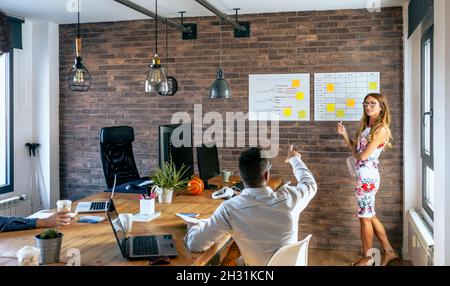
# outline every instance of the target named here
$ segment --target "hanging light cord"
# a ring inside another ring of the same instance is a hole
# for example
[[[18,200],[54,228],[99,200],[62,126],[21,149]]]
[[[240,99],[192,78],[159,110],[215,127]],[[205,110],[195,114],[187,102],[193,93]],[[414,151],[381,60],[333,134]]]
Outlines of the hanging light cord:
[[[169,64],[168,57],[168,31],[167,18],[165,21],[165,40],[166,44],[165,42],[166,48],[165,46],[166,62],[166,70],[168,74],[168,62]]]
[[[78,38],[80,38],[80,1],[78,0],[78,20],[77,27],[77,31],[78,35],[77,33]]]
[[[155,24],[155,41],[156,49],[155,47],[156,53],[156,54],[158,53],[158,49],[157,36],[158,31],[157,30],[158,15],[157,0],[155,0],[155,8],[156,12],[154,13],[156,13]]]
[[[221,69],[222,53],[222,48],[221,33],[222,33],[221,26],[221,19],[219,16],[219,49],[220,51],[219,56],[220,54],[219,59],[219,68]]]

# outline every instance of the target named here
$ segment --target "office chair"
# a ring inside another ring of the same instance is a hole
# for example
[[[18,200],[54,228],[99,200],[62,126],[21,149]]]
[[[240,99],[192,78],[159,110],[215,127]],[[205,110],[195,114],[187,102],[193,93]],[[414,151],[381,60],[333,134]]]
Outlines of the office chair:
[[[310,233],[304,240],[295,243],[289,244],[282,247],[273,255],[267,264],[267,266],[307,266],[308,260],[308,249],[310,240],[312,236]]]
[[[108,189],[112,188],[114,181],[114,175],[117,174],[117,186],[131,181],[141,179],[137,169],[134,158],[132,146],[132,142],[134,141],[134,132],[132,127],[128,126],[117,126],[115,127],[105,127],[100,130],[100,153],[105,179]]]

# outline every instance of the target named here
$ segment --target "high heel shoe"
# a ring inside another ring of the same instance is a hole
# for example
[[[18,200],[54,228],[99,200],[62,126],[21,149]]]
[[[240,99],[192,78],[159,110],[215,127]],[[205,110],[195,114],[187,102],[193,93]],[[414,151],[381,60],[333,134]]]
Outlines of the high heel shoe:
[[[387,261],[386,262],[384,258],[380,266],[391,266],[392,262],[396,261],[400,261],[400,260],[399,256],[395,250],[386,250],[381,253],[385,255],[385,258],[388,253],[392,253],[395,255]]]
[[[371,256],[362,256],[359,261],[351,264],[351,266],[375,266],[375,262],[373,261]]]

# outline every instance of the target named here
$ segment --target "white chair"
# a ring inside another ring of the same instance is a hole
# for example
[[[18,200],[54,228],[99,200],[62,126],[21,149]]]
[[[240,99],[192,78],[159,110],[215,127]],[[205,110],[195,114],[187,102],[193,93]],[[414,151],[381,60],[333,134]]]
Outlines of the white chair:
[[[295,243],[289,244],[281,247],[271,258],[267,264],[267,266],[307,266],[308,262],[308,249],[310,240],[312,236],[310,233],[304,240]]]

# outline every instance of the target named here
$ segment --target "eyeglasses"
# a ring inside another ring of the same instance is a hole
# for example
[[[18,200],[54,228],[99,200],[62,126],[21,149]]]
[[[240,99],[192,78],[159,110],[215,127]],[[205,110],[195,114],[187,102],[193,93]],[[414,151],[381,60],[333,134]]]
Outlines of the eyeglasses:
[[[371,106],[369,107],[373,108],[376,107],[378,103],[379,102],[364,102],[363,104],[362,102],[363,107]]]

